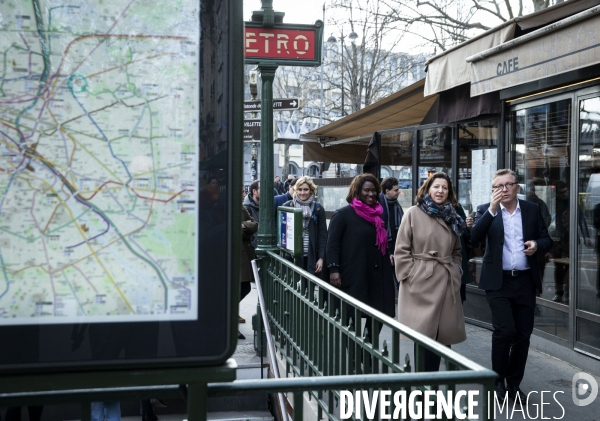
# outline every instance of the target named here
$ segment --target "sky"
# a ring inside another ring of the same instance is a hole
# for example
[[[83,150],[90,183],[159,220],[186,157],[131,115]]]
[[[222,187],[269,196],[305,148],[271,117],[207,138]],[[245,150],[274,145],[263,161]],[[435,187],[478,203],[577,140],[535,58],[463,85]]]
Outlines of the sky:
[[[276,11],[285,12],[283,23],[313,24],[317,20],[322,20],[322,10],[325,0],[273,0],[273,9]],[[261,0],[244,0],[244,20],[250,20],[252,11],[257,10],[261,10]]]

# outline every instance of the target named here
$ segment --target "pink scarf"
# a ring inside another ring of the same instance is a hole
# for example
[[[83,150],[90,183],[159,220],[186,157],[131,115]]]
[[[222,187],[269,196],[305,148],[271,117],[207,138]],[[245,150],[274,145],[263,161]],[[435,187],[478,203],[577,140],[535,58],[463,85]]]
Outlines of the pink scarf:
[[[366,204],[354,197],[350,205],[359,216],[369,223],[374,225],[376,229],[376,245],[384,256],[387,249],[387,232],[384,226],[384,222],[381,217],[383,210],[382,206],[378,203],[373,207]]]

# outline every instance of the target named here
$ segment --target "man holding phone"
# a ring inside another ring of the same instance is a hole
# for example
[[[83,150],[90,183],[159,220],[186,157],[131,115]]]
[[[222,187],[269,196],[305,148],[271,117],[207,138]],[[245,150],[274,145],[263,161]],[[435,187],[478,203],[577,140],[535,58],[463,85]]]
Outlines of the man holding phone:
[[[508,169],[500,169],[494,175],[492,181],[492,194],[490,203],[478,206],[471,234],[472,241],[477,242],[486,241],[486,246],[481,273],[479,288],[486,291],[486,297],[492,313],[492,322],[494,330],[492,338],[492,368],[498,375],[495,384],[495,391],[502,399],[508,391],[508,397],[514,400],[518,396],[524,404],[527,396],[519,387],[524,375],[531,334],[533,330],[536,299],[536,289],[542,291],[542,282],[537,262],[538,252],[543,254],[551,248],[552,242],[537,204],[517,199],[519,188],[516,173]]]

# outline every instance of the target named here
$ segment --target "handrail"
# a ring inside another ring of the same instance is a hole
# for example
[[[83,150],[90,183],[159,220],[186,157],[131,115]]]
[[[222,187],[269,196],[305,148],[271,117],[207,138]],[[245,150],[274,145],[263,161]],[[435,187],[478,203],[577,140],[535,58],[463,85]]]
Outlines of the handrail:
[[[265,304],[256,260],[252,260],[251,263],[254,277],[257,289],[257,293],[260,306],[264,329],[265,329],[272,372],[276,380],[281,378],[278,365],[276,358],[275,349],[270,329],[270,326]],[[289,421],[288,418],[287,407],[285,403],[285,399],[282,392],[277,392],[279,412],[282,417],[282,421]],[[262,332],[258,332],[261,336]]]
[[[269,257],[286,266],[317,285],[323,290],[355,307],[360,307],[363,314],[368,316],[398,330],[402,335],[411,340],[418,342],[426,348],[451,361],[456,365],[461,368],[474,371],[490,371],[482,366],[434,340],[418,332],[390,317],[356,299],[297,266],[273,252],[269,252]]]
[[[309,378],[318,385],[333,381],[338,377],[346,382],[345,388],[357,389],[358,384],[347,384],[365,376],[374,375],[375,383],[385,381],[392,372],[405,377],[401,384],[426,390],[438,385],[456,389],[459,384],[479,384],[487,395],[493,388],[494,372],[466,358],[449,348],[370,307],[295,265],[271,250],[260,259],[264,306],[272,331],[271,335],[280,357],[285,364],[287,377]],[[340,388],[319,386],[308,390],[310,399],[315,399],[318,419],[326,418],[336,420],[334,404],[340,397]],[[415,344],[414,369],[419,372],[424,371],[425,348],[445,359],[446,372],[406,374],[413,370],[408,353],[401,364],[401,338],[412,340]],[[380,340],[380,333],[384,325],[392,332],[391,342]],[[211,393],[227,390],[234,391],[237,384],[226,386],[218,386]],[[302,400],[294,394],[294,409]],[[482,399],[482,406],[486,414],[487,399]],[[261,385],[244,384],[261,391]],[[362,330],[362,318],[367,318],[367,323]],[[284,383],[279,390],[288,390]],[[293,381],[287,386],[295,388]]]

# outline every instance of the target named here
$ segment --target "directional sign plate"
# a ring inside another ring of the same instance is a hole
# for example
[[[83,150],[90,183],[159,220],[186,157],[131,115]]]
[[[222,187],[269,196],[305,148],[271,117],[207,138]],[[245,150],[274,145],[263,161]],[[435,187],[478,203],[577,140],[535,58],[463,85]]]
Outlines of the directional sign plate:
[[[260,141],[260,137],[261,119],[250,119],[248,120],[244,120],[243,141]]]
[[[297,110],[302,108],[302,101],[298,98],[289,98],[285,99],[273,99],[273,111],[290,111]],[[261,111],[261,103],[260,99],[255,101],[244,101],[244,111],[246,112]]]

